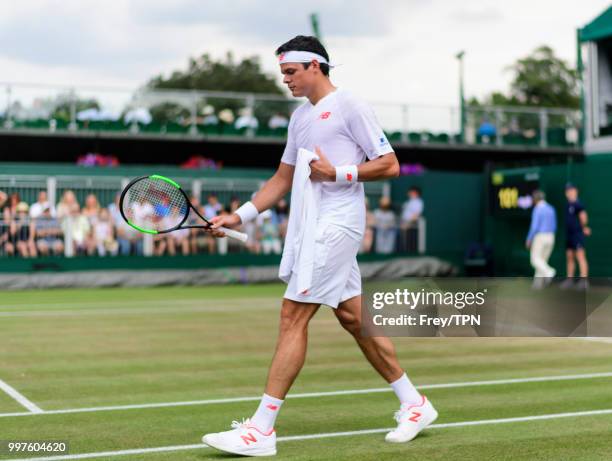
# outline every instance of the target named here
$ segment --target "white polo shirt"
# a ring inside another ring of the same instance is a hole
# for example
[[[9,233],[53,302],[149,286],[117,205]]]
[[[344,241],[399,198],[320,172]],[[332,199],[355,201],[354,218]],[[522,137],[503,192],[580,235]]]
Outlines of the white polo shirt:
[[[358,165],[366,161],[366,157],[371,160],[393,151],[370,106],[345,90],[337,89],[324,97],[314,106],[308,101],[295,110],[290,119],[287,144],[281,162],[295,166],[298,149],[303,148],[314,151],[317,146],[334,166]],[[365,229],[365,211],[364,188],[363,183],[339,184],[332,182],[323,182],[322,187],[319,219],[321,223],[331,223],[346,230],[354,238],[361,239]]]

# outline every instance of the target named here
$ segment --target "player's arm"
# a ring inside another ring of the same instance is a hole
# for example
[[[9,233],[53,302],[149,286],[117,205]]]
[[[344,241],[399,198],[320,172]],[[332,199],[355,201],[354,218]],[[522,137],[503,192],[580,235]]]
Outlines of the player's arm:
[[[317,181],[334,181],[347,183],[358,181],[371,181],[382,180],[392,178],[399,176],[400,170],[399,163],[394,152],[387,153],[367,162],[361,164],[344,167],[334,167],[329,161],[323,152],[317,147],[315,151],[319,157],[319,160],[311,162],[311,179]]]
[[[255,195],[252,201],[248,202],[241,207],[234,213],[230,215],[217,216],[211,219],[213,225],[213,229],[220,227],[226,227],[230,228],[239,226],[245,222],[254,219],[260,213],[272,207],[282,199],[289,191],[292,184],[295,166],[281,162],[276,172]],[[216,236],[223,236],[222,232],[212,230],[212,234]]]

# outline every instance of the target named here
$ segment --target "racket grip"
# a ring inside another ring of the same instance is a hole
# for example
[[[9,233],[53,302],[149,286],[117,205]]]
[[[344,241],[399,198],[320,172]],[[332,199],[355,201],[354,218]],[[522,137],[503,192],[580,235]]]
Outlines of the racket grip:
[[[222,227],[220,227],[217,229],[223,232],[224,232],[227,237],[233,238],[238,240],[244,243],[248,240],[248,234],[244,233],[234,230]]]

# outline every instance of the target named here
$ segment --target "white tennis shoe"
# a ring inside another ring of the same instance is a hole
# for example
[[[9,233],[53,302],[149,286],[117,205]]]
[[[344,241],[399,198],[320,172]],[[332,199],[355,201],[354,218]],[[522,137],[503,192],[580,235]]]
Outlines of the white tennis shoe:
[[[263,433],[250,424],[250,419],[246,419],[241,422],[233,421],[231,425],[232,429],[224,432],[207,434],[203,436],[202,442],[209,446],[228,453],[236,454],[246,456],[271,456],[276,455],[276,434],[274,428],[268,433]]]
[[[398,443],[408,442],[416,437],[420,432],[434,421],[439,414],[425,396],[422,396],[422,402],[419,404],[402,404],[399,411],[396,412],[394,417],[398,424],[397,428],[386,435],[385,439],[387,442]]]

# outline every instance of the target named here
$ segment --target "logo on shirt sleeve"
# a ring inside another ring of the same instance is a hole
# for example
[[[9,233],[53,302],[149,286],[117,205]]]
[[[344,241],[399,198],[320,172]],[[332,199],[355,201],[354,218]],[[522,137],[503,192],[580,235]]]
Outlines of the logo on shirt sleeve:
[[[388,140],[386,139],[386,135],[385,137],[384,134],[379,139],[379,147],[382,147],[389,144]]]

